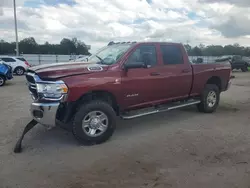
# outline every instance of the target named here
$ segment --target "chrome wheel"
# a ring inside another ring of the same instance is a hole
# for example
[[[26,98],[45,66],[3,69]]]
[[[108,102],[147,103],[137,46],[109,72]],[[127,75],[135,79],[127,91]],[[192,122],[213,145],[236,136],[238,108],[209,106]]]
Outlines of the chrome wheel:
[[[215,106],[217,99],[216,92],[214,91],[210,91],[207,96],[207,104],[211,109],[214,105]]]
[[[106,114],[100,111],[90,111],[83,119],[82,124],[82,128],[83,130],[88,136],[95,137],[102,135],[107,129],[108,127],[108,118]]]
[[[4,85],[4,81],[5,82],[3,77],[0,76],[0,86]]]

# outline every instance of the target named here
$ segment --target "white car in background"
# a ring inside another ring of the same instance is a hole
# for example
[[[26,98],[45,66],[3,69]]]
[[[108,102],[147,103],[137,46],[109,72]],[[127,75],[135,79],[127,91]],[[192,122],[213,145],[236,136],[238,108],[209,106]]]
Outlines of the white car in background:
[[[75,59],[71,59],[70,62],[85,62],[89,59],[87,58],[91,56],[88,55],[83,55],[79,56]]]
[[[74,61],[77,62],[87,62],[88,61],[88,57],[90,56],[88,56],[84,57],[78,58]]]
[[[0,56],[0,60],[1,60],[6,64],[11,66],[13,71],[16,75],[23,75],[30,66],[28,62],[22,57],[8,56]]]

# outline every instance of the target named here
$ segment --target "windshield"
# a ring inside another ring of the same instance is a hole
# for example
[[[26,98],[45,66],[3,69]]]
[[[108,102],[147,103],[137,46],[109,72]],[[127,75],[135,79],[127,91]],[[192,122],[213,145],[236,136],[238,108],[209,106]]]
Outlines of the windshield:
[[[95,54],[91,55],[88,59],[89,62],[101,64],[111,65],[116,63],[119,59],[131,46],[131,44],[122,44],[118,45],[113,45],[105,47],[100,50]]]

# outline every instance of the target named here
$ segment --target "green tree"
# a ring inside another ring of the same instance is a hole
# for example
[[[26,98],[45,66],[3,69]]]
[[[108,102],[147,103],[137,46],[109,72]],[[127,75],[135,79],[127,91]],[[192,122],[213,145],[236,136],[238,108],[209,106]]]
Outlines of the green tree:
[[[195,46],[191,51],[191,54],[194,56],[202,56],[202,51],[199,47]]]
[[[76,48],[75,45],[72,40],[65,38],[64,37],[60,43],[61,51],[63,54],[71,54],[76,52]]]
[[[192,49],[192,48],[189,44],[185,44],[184,46],[188,54],[190,54]]]
[[[33,54],[37,53],[38,48],[37,50],[38,45],[33,37],[28,37],[30,38],[25,38],[19,42],[19,44],[20,52],[25,54],[28,53]]]
[[[43,44],[37,44],[36,40],[32,36],[24,39],[19,42],[20,52],[27,54],[69,54],[67,55],[74,54],[78,55],[80,54],[85,55],[89,55],[89,53],[86,44],[76,38],[69,39],[64,37],[59,44],[50,44],[48,41]],[[233,55],[237,55],[250,56],[250,48],[241,46],[237,43],[223,46],[219,45],[210,45],[206,46],[200,43],[198,46],[193,47],[186,43],[184,46],[188,54],[194,56],[210,56]],[[15,42],[7,42],[3,40],[0,40],[0,54],[4,54],[13,55],[15,54]],[[107,44],[109,45],[115,42],[111,41]]]

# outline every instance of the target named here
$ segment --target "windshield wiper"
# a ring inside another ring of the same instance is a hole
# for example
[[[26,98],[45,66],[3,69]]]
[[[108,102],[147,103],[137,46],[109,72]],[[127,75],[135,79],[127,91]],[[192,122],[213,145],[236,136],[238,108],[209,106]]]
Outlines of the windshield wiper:
[[[97,55],[94,55],[100,60],[100,64],[104,64],[104,62],[102,58]]]
[[[94,55],[101,61],[96,64],[110,65],[106,63],[105,62],[102,58],[97,55]]]

